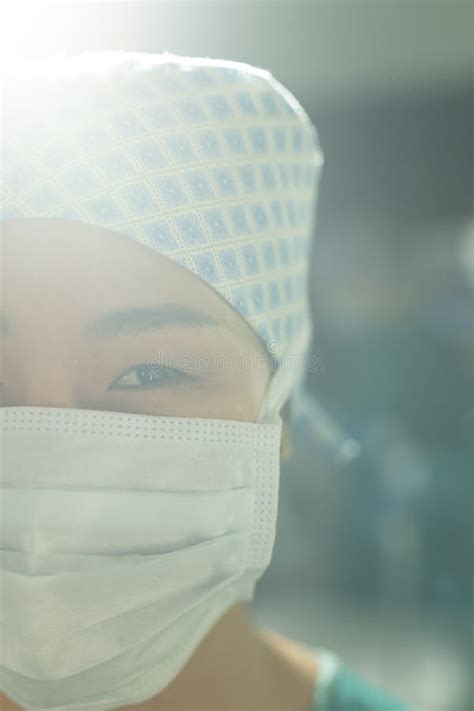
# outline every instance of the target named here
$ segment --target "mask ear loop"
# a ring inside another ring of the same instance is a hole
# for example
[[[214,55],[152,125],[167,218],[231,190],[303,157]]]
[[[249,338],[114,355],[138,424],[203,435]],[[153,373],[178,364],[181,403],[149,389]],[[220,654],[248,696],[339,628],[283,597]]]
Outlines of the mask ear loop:
[[[279,361],[278,368],[271,379],[256,421],[259,423],[270,424],[281,422],[280,412],[287,399],[291,394],[296,384],[304,374],[303,368],[305,363],[304,355],[306,354],[311,335],[311,325],[308,321],[299,335],[298,339],[292,344],[291,352],[283,354]]]

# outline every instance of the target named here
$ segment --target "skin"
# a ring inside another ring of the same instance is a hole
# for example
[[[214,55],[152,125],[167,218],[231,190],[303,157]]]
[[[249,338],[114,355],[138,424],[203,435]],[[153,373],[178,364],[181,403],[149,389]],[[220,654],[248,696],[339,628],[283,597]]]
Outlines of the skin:
[[[42,219],[21,219],[2,223],[1,252],[3,332],[0,343],[0,406],[35,406],[91,409],[170,416],[197,417],[256,421],[271,375],[269,362],[256,334],[245,320],[208,284],[164,256],[124,236],[94,226],[70,221]],[[317,673],[314,656],[300,645],[252,623],[246,604],[238,604],[229,609],[209,632],[182,671],[161,693],[144,703],[120,708],[135,711],[309,711]],[[108,317],[108,332],[101,336],[89,323],[112,311],[125,312],[134,309],[134,332],[111,333],[110,325],[124,324],[124,318]],[[153,309],[153,327],[137,332],[136,309]],[[18,711],[22,709],[0,692],[0,708],[4,711]],[[290,443],[285,426],[282,439],[282,458],[289,453]],[[219,357],[228,367],[218,367]]]

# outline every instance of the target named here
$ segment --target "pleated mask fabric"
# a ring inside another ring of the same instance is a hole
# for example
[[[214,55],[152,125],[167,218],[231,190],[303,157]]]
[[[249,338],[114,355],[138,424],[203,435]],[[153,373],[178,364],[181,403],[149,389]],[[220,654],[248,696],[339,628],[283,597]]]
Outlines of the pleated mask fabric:
[[[19,406],[0,408],[2,463],[0,471],[0,640],[0,689],[17,704],[30,711],[107,711],[150,699],[167,686],[187,663],[197,646],[222,615],[237,602],[252,600],[256,582],[271,560],[277,513],[281,421],[274,424],[148,415],[78,409]]]

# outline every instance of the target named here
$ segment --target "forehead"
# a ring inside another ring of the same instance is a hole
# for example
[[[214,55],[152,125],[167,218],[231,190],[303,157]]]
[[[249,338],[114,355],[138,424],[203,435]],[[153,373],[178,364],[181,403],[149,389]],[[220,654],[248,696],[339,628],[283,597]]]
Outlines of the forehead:
[[[123,235],[97,226],[74,221],[32,218],[7,221],[1,224],[3,301],[12,306],[25,298],[30,301],[45,298],[56,310],[73,304],[76,313],[108,306],[169,302],[197,307],[211,314],[222,327],[239,335],[259,348],[264,346],[251,327],[230,304],[206,282],[169,258]]]
[[[219,296],[203,284],[193,275],[166,257],[120,234],[96,226],[73,221],[33,219],[8,221],[2,225],[2,241],[3,265],[6,276],[14,270],[17,278],[30,275],[32,270],[39,276],[55,274],[55,283],[63,285],[66,279],[61,277],[67,273],[67,280],[77,278],[81,284],[94,284],[100,293],[104,287],[116,288],[120,286],[122,293],[128,287],[141,287],[145,292],[153,288],[154,295],[177,292],[182,286],[218,307]],[[72,287],[76,282],[66,281]]]
[[[10,221],[2,224],[2,237],[3,271],[5,277],[14,276],[15,280],[31,276],[33,271],[38,278],[45,277],[43,287],[54,286],[47,279],[54,273],[54,284],[58,287],[70,286],[70,290],[80,285],[94,286],[97,294],[103,294],[105,289],[115,291],[116,296],[129,293],[133,295],[138,289],[144,295],[152,293],[155,298],[175,294],[196,296],[218,310],[223,308],[222,300],[219,295],[208,287],[192,274],[168,258],[118,233],[94,226],[73,221],[32,219]]]

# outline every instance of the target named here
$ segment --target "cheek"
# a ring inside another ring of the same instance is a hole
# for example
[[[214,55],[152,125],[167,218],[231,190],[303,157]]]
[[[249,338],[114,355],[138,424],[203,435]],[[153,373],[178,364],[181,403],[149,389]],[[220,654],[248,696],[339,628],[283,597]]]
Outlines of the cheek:
[[[223,375],[206,387],[166,393],[162,392],[156,395],[156,408],[161,409],[155,414],[183,417],[194,417],[252,422],[256,421],[265,392],[265,380],[261,378],[257,380],[249,377],[247,373],[239,373],[241,374]]]
[[[240,387],[229,388],[225,400],[222,400],[218,408],[219,414],[215,416],[224,419],[230,419],[248,422],[254,422],[258,414],[258,407],[256,404],[255,397],[253,392],[246,392],[244,388]]]
[[[221,387],[215,398],[210,404],[214,413],[214,417],[225,419],[232,419],[249,422],[256,421],[270,381],[270,373],[267,365],[259,368],[255,363],[255,358],[245,358],[238,362],[238,366],[227,371],[220,379]]]
[[[190,417],[216,419],[246,421],[250,422],[255,421],[259,409],[254,400],[239,388],[230,386],[211,389],[178,393],[174,392],[164,393],[138,393],[131,396],[109,398],[106,403],[96,403],[92,406],[88,404],[88,409],[95,409],[142,414],[176,417]]]
[[[177,416],[235,420],[239,421],[252,422],[256,421],[264,394],[264,384],[261,380],[257,383],[247,375],[243,373],[238,376],[221,377],[214,385],[203,390],[190,391],[178,397],[176,393],[162,397],[163,408],[167,411],[163,413]]]

